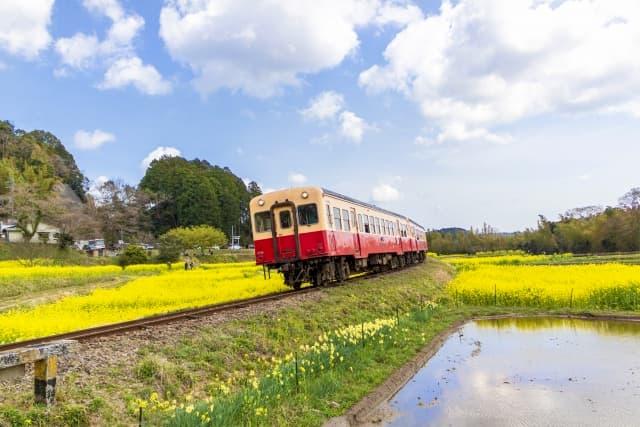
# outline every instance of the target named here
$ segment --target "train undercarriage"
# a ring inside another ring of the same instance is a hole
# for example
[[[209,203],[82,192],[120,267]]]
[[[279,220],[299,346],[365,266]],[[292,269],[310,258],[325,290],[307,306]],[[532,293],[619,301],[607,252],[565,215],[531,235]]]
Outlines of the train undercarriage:
[[[284,276],[285,284],[295,289],[300,289],[303,283],[310,283],[314,286],[324,286],[332,282],[344,282],[352,273],[367,272],[378,272],[395,269],[402,268],[408,265],[424,262],[426,255],[424,251],[418,251],[401,254],[373,254],[366,258],[356,258],[352,256],[342,256],[317,258],[301,261],[294,261],[267,267],[277,269]]]

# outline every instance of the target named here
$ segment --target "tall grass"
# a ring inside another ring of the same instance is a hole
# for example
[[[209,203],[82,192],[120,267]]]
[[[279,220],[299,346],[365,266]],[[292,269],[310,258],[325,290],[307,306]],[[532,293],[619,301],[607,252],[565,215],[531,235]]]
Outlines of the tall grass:
[[[351,325],[323,334],[311,345],[301,345],[297,351],[265,362],[264,375],[259,377],[252,371],[246,376],[233,377],[224,382],[218,382],[211,396],[194,402],[189,396],[184,402],[161,400],[154,392],[149,399],[134,402],[130,410],[135,411],[141,406],[151,413],[151,419],[157,421],[164,420],[168,425],[176,427],[191,426],[252,425],[277,424],[282,415],[280,405],[286,401],[297,400],[330,399],[338,378],[351,375],[365,375],[366,361],[382,357],[390,347],[400,345],[406,340],[427,339],[422,331],[437,310],[435,303],[428,303],[423,307],[394,316]]]

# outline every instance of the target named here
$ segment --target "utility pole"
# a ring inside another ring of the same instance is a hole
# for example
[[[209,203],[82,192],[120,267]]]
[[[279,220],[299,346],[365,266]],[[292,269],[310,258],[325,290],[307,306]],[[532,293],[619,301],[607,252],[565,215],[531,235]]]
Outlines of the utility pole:
[[[232,224],[231,231],[231,248],[234,249],[239,249],[240,247],[240,236],[235,234],[235,230],[233,225]]]

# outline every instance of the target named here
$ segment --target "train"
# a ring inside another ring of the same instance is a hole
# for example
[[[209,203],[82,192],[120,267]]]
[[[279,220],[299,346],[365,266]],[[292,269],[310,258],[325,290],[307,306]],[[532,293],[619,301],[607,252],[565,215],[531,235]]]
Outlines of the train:
[[[315,286],[323,286],[333,281],[342,282],[355,272],[375,272],[403,267],[409,264],[424,262],[428,248],[425,230],[421,225],[407,217],[359,200],[319,187],[307,186],[274,191],[254,197],[249,205],[256,263],[269,272],[273,269],[283,274],[285,284],[295,289],[300,289],[303,283],[310,283]]]

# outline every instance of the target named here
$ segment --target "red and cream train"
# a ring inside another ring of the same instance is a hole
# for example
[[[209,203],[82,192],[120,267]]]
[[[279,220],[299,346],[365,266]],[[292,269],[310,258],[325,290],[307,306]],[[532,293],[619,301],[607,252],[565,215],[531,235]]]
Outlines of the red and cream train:
[[[286,284],[298,290],[304,281],[320,286],[334,280],[341,281],[347,278],[352,271],[376,271],[424,261],[427,244],[424,228],[409,218],[319,187],[302,187],[271,192],[253,198],[250,203],[256,263],[283,272]]]

